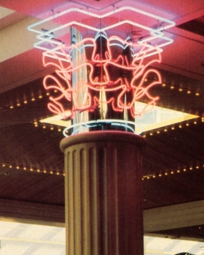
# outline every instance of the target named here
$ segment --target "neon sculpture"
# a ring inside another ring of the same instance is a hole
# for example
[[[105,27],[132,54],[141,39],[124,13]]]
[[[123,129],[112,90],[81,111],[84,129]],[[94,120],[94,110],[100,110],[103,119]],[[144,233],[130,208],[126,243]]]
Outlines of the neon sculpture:
[[[74,119],[77,112],[93,112],[97,110],[109,109],[113,112],[123,113],[129,111],[129,115],[134,120],[136,115],[140,116],[153,109],[159,97],[150,95],[150,89],[162,82],[160,73],[151,67],[152,64],[161,62],[161,48],[173,42],[173,40],[164,36],[163,30],[174,25],[174,22],[162,18],[130,7],[125,7],[115,10],[118,12],[129,10],[147,15],[152,18],[156,18],[163,22],[163,25],[153,29],[129,20],[125,20],[102,28],[96,28],[80,22],[71,21],[50,30],[36,30],[35,27],[71,12],[77,12],[98,18],[103,18],[111,15],[116,11],[100,15],[74,8],[53,16],[28,27],[29,30],[38,33],[37,38],[41,41],[35,44],[35,47],[44,50],[43,55],[43,63],[45,67],[50,66],[55,67],[55,75],[48,75],[44,78],[43,85],[46,90],[55,91],[57,92],[56,96],[50,96],[48,105],[48,109],[53,113],[60,116],[64,119]],[[59,40],[54,38],[54,32],[75,25],[83,27],[96,32],[95,38],[87,37],[78,42],[74,37],[71,45],[67,46]],[[65,129],[64,134],[72,128],[76,128],[73,134],[84,128],[91,128],[102,125],[106,123],[123,127],[130,131],[135,132],[133,127],[137,124],[133,121],[126,120],[106,119],[106,110],[100,115],[101,119],[75,124]],[[151,33],[149,37],[136,40],[131,40],[130,36],[125,40],[118,36],[112,35],[108,37],[107,33],[110,29],[118,27],[126,23],[148,30]],[[79,84],[72,85],[72,74],[86,67],[88,80],[81,80]],[[81,51],[82,49],[89,52],[81,63],[74,65],[72,56],[74,51]],[[135,110],[135,102],[140,100],[145,97],[148,101],[147,105],[140,111]],[[77,100],[81,89],[85,95],[83,102]],[[122,77],[114,75],[112,70],[117,70],[118,73],[123,73]],[[122,54],[127,48],[131,51],[130,56]],[[158,45],[154,46],[152,42],[159,37]],[[99,48],[102,41],[105,47],[102,52]],[[153,55],[157,56],[153,58],[148,62],[147,58]],[[115,48],[119,53],[115,55]],[[99,74],[95,70],[100,70]],[[128,72],[128,76],[123,74]]]
[[[145,65],[143,62],[145,57],[144,48],[146,47],[145,43],[141,49],[143,56],[138,63],[135,62],[139,59],[135,56],[130,64],[127,59],[120,54],[115,61],[112,56],[110,43],[115,39],[124,46],[138,47],[138,44],[133,44],[123,40],[117,36],[113,36],[107,39],[107,50],[105,53],[105,59],[101,60],[96,52],[96,40],[89,38],[83,40],[79,43],[66,48],[62,46],[61,47],[62,52],[69,52],[74,48],[80,47],[83,44],[90,41],[93,43],[93,51],[90,62],[87,58],[86,62],[73,68],[73,66],[70,54],[66,53],[69,64],[58,59],[58,64],[55,62],[46,61],[46,56],[43,56],[43,62],[44,66],[52,65],[52,66],[56,67],[56,73],[66,84],[66,88],[63,87],[59,79],[52,75],[49,75],[44,78],[43,85],[46,90],[57,90],[61,94],[56,97],[50,97],[51,103],[48,104],[49,110],[56,114],[60,114],[63,118],[72,117],[75,111],[83,111],[85,110],[92,111],[97,108],[100,103],[100,99],[96,96],[92,97],[91,91],[95,91],[99,92],[103,89],[104,92],[117,92],[117,98],[112,97],[103,103],[112,105],[113,110],[121,112],[125,109],[129,109],[133,118],[137,115],[141,115],[150,110],[155,103],[159,98],[157,97],[152,97],[149,92],[149,89],[154,86],[161,83],[161,77],[158,71],[151,69],[146,70],[149,66],[155,62],[161,62],[161,56],[158,50],[158,59],[153,60]],[[83,66],[87,66],[90,70],[89,77],[89,82],[83,84],[84,91],[88,88],[90,92],[87,93],[87,101],[81,105],[79,104],[71,110],[64,108],[60,102],[61,98],[71,102],[73,97],[74,99],[78,93],[76,89],[72,88],[71,81],[71,74]],[[108,70],[108,66],[112,66],[117,67],[123,70],[127,70],[132,72],[132,80],[129,82],[125,77],[124,79],[120,77],[115,81],[111,80],[110,75]],[[142,98],[143,96],[147,96],[150,101],[142,112],[139,113],[134,111],[134,102]],[[94,69],[93,68],[98,65],[102,66],[104,75],[103,76],[103,81],[100,80],[100,77],[93,77]],[[157,77],[157,81],[151,81],[148,86],[144,87],[143,84],[149,73],[154,73]],[[132,100],[127,104],[124,103],[123,97],[125,93],[132,91]],[[142,79],[138,85],[135,84],[136,80],[142,76]],[[48,79],[52,80],[53,84],[49,85],[47,84]],[[141,55],[139,51],[138,56]],[[57,56],[55,56],[56,60]]]
[[[149,57],[150,56],[158,53],[158,49],[161,53],[163,47],[173,43],[173,39],[167,37],[164,33],[165,30],[175,26],[175,22],[147,12],[140,10],[136,8],[125,6],[127,7],[121,7],[104,14],[99,14],[91,12],[91,10],[87,10],[76,8],[70,8],[38,22],[29,26],[28,25],[28,30],[36,33],[37,35],[38,42],[34,44],[34,47],[43,50],[45,55],[49,54],[51,58],[55,56],[49,53],[53,52],[60,55],[63,61],[67,61],[62,52],[60,46],[64,43],[54,38],[54,33],[61,31],[66,28],[73,26],[84,28],[90,31],[94,31],[96,35],[96,33],[108,33],[111,29],[120,28],[123,24],[128,24],[137,29],[139,28],[147,31],[151,34],[144,38],[139,38],[138,43],[142,44],[147,41],[148,53],[145,57]],[[140,14],[146,18],[150,18],[159,23],[156,26],[152,27],[129,20],[129,16],[124,20],[119,21],[108,26],[101,28],[96,27],[89,24],[83,23],[82,24],[81,19],[79,22],[71,19],[71,13],[75,13],[74,18],[79,14],[84,14],[88,18],[92,17],[101,20],[108,17],[112,17],[113,15],[118,14],[125,12],[126,11],[132,12],[136,15]],[[66,23],[53,28],[48,30],[40,29],[39,28],[40,25],[45,25],[50,22],[58,22],[57,18],[58,19],[66,16]],[[157,46],[157,50],[155,51],[155,47],[150,46],[156,42]],[[47,46],[51,44],[55,46],[50,50],[49,46]],[[45,45],[44,43],[48,43]]]

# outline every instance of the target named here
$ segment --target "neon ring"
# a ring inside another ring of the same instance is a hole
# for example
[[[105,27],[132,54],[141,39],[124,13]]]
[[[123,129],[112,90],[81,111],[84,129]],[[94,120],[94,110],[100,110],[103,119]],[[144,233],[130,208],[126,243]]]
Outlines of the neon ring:
[[[68,127],[63,130],[63,135],[66,137],[68,137],[67,132],[74,128],[76,128],[77,129],[73,131],[72,130],[71,135],[77,134],[80,130],[82,130],[86,128],[90,128],[99,127],[103,125],[104,124],[109,124],[112,126],[122,127],[127,128],[127,130],[138,135],[142,133],[143,131],[143,130],[142,126],[138,125],[136,126],[140,128],[140,131],[136,133],[135,131],[136,123],[131,121],[118,120],[112,119],[107,119],[105,120],[97,120],[86,122],[74,124]],[[132,126],[134,127],[131,127]]]

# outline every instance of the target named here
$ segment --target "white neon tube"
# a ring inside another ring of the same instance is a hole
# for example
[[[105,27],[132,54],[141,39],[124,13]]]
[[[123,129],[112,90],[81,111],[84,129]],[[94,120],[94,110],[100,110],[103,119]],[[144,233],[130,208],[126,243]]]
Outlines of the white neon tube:
[[[41,42],[34,45],[36,47],[43,50],[49,50],[45,47],[43,47],[39,45],[44,43],[44,41],[51,43],[57,44],[57,42],[53,40],[53,35],[51,38],[50,34],[67,27],[74,25],[76,25],[89,29],[98,33],[100,32],[104,32],[108,30],[119,26],[127,23],[141,28],[150,31],[150,32],[153,36],[143,40],[143,42],[146,41],[150,41],[154,39],[159,37],[164,39],[165,41],[166,39],[167,38],[163,36],[163,32],[162,31],[175,25],[175,22],[166,19],[150,13],[143,11],[140,10],[136,8],[128,7],[122,7],[120,8],[112,11],[102,15],[100,15],[87,11],[76,8],[72,8],[64,11],[60,13],[54,15],[44,20],[38,22],[27,27],[29,28],[27,29],[38,34],[37,37]],[[153,29],[135,22],[129,20],[125,20],[101,29],[100,28],[96,28],[92,26],[83,24],[81,22],[73,21],[67,23],[56,28],[54,28],[45,32],[40,30],[40,31],[33,28],[35,27],[45,23],[71,12],[77,12],[101,19],[105,17],[107,17],[113,14],[124,11],[124,10],[128,10],[136,12],[146,16],[154,18],[160,21],[168,23],[168,25],[159,27],[160,28],[154,29]],[[169,42],[165,45],[169,44],[173,41],[172,40],[168,40]],[[57,49],[53,48],[53,52]],[[157,47],[161,47],[160,45],[158,46],[157,44]]]
[[[29,30],[33,32],[40,33],[42,32],[34,29],[32,28],[46,22],[48,22],[54,19],[71,12],[77,12],[81,13],[94,17],[101,19],[109,16],[116,13],[126,10],[133,11],[156,19],[164,22],[169,23],[169,25],[156,29],[159,30],[164,30],[169,28],[173,26],[175,26],[175,22],[169,20],[153,14],[140,10],[136,8],[125,6],[127,7],[122,7],[107,13],[102,15],[99,15],[91,12],[76,8],[72,8],[64,11],[60,13],[54,15],[44,20],[38,22],[29,26],[28,25],[28,30]]]

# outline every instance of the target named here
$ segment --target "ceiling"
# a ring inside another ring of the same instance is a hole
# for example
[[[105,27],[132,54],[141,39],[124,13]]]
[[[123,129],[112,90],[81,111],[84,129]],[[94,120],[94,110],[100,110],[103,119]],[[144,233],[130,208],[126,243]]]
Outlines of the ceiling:
[[[143,134],[147,141],[147,145],[143,153],[143,176],[144,210],[178,204],[204,200],[203,182],[204,178],[204,41],[203,31],[204,0],[182,0],[178,1],[164,0],[150,1],[100,0],[75,1],[55,0],[0,0],[0,136],[0,199],[10,202],[40,204],[64,207],[64,186],[63,155],[59,148],[59,144],[63,136],[60,127],[49,125],[42,125],[39,120],[53,115],[47,110],[48,97],[42,85],[43,76],[54,72],[53,67],[45,68],[42,64],[42,52],[32,47],[36,40],[35,35],[27,30],[27,26],[32,24],[41,19],[67,8],[78,7],[100,12],[127,5],[173,20],[177,26],[168,29],[167,35],[173,39],[174,43],[164,47],[162,54],[162,63],[153,65],[162,73],[163,85],[155,87],[154,91],[160,98],[158,105],[164,107],[198,115],[197,119],[150,131]],[[174,235],[192,237],[192,232],[183,228],[159,232],[163,235]],[[195,232],[195,239],[204,227]],[[2,216],[6,217],[6,210]]]

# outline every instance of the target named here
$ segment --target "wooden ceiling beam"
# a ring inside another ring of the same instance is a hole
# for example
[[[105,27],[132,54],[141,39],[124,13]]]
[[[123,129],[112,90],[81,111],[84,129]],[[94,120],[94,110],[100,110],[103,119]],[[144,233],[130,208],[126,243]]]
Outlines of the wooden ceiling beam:
[[[144,210],[144,232],[146,233],[150,233],[158,231],[188,227],[195,226],[203,225],[204,223],[204,200],[199,200],[201,201],[197,201],[168,206],[156,208]]]
[[[189,227],[195,226],[204,225],[204,200],[200,200],[202,201],[198,201],[174,205],[150,209],[145,210],[143,215],[144,219],[144,233],[147,234],[153,233],[159,231]],[[5,199],[0,199],[0,220],[5,221],[14,221],[24,223],[44,225],[64,227],[64,206],[43,204]]]

